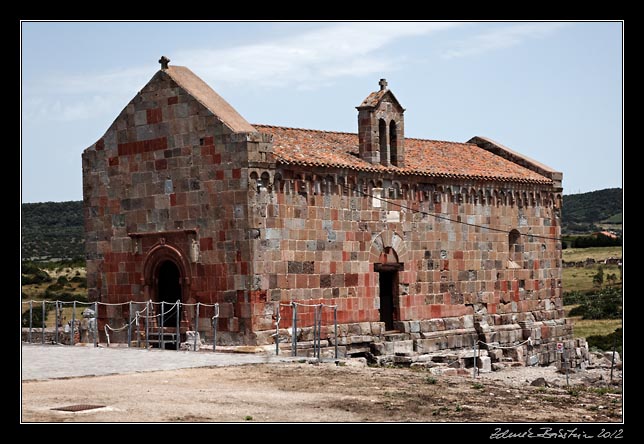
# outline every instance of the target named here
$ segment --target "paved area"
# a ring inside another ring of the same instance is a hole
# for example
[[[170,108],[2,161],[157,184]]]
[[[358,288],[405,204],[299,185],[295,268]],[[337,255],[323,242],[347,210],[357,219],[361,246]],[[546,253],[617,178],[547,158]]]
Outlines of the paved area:
[[[274,362],[285,362],[300,358],[293,358],[287,355],[276,356],[271,352],[249,354],[241,353],[227,353],[207,351],[195,352],[153,349],[149,350],[132,348],[79,346],[47,345],[27,344],[23,342],[21,357],[22,380],[31,380],[116,374],[214,366],[228,366]]]

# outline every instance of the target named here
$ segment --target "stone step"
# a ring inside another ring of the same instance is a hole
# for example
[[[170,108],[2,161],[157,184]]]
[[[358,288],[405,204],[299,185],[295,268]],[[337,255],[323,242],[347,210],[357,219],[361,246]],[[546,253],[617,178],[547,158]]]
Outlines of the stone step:
[[[385,332],[384,335],[385,341],[390,342],[401,341],[410,339],[410,335],[408,333],[394,332]]]

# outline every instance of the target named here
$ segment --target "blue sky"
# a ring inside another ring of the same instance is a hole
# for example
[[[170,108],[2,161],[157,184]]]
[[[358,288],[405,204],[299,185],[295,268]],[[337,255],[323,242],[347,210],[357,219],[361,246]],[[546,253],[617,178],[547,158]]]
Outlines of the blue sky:
[[[250,122],[316,129],[357,132],[357,112],[355,108],[370,92],[378,89],[378,80],[384,77],[405,110],[405,136],[464,142],[476,135],[488,137],[564,173],[564,193],[569,194],[622,186],[623,74],[622,22],[608,22],[154,22],[22,22],[22,135],[21,158],[22,202],[82,200],[81,152],[101,137],[122,109],[159,69],[158,59],[165,54],[173,64],[190,67]]]

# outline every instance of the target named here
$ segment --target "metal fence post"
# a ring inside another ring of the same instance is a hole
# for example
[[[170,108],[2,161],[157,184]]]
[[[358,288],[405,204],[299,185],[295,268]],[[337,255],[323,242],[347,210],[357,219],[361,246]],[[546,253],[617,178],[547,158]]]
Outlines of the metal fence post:
[[[42,301],[42,308],[41,327],[41,340],[43,345],[45,342],[45,328],[46,324],[45,322],[46,312],[45,301]]]
[[[219,307],[218,303],[215,303],[213,309],[215,310],[215,314],[213,317],[213,352],[217,351],[216,350],[217,334],[217,326],[219,315]]]
[[[165,301],[161,301],[161,305],[160,324],[160,347],[163,351],[165,349],[164,336],[164,322],[165,310],[164,305]]]
[[[277,306],[276,325],[275,339],[276,351],[276,356],[279,355],[279,324],[281,319],[280,312],[280,304],[281,303],[277,302]]]
[[[292,308],[292,356],[297,356],[297,306],[295,302],[291,302]]]
[[[145,336],[146,336],[145,340],[146,344],[145,347],[147,351],[149,348],[149,329],[150,309],[150,300],[149,300],[147,301],[146,302],[146,315]]]
[[[181,303],[180,300],[177,300],[175,305],[176,309],[176,350],[179,351],[180,349],[180,314],[181,312],[180,307]]]
[[[338,359],[338,342],[337,323],[337,304],[334,308],[334,333],[335,341],[334,339],[335,345],[335,359]]]
[[[615,364],[616,343],[617,336],[616,332],[614,332],[613,349],[611,363],[610,381],[612,384],[613,380],[613,372]]]
[[[74,345],[74,341],[75,323],[75,318],[76,304],[76,300],[74,300],[73,303],[72,307],[72,311],[71,330],[70,328],[71,333],[70,342],[72,346]]]
[[[314,305],[314,311],[313,334],[313,345],[314,357],[319,359],[319,348],[318,333],[319,311],[320,313],[319,305]]]
[[[476,376],[476,364],[477,366],[476,359],[476,350],[477,342],[475,342],[473,346],[473,370],[472,377],[475,378]]]
[[[139,303],[137,301],[136,306],[137,304],[136,317],[136,324],[137,344],[137,348],[141,348],[140,328],[140,314],[138,308]]]
[[[128,342],[128,348],[132,347],[131,346],[131,342],[132,324],[132,301],[129,301],[128,321],[128,334],[127,338]]]
[[[29,327],[28,342],[31,343],[32,341],[32,328],[33,318],[32,314],[33,306],[33,301],[30,301],[29,304]]]
[[[57,299],[55,302],[55,336],[54,334],[55,339],[55,343],[58,344],[59,342],[59,334],[58,330],[59,320],[59,302]]]
[[[94,346],[98,348],[98,314],[99,316],[98,309],[98,302],[95,302],[94,305],[95,310],[94,311]]]
[[[200,303],[198,301],[196,305],[195,326],[195,331],[194,340],[193,351],[197,351],[197,338],[198,334],[199,314],[199,307]]]

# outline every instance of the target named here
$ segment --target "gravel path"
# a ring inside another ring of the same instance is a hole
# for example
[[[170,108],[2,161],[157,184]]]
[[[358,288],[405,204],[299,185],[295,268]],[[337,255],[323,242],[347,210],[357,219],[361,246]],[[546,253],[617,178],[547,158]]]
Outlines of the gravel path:
[[[76,346],[23,344],[21,355],[22,381],[88,376],[96,376],[140,372],[216,366],[227,366],[262,363],[286,362],[302,358],[294,358],[284,355],[276,356],[270,353],[227,353],[207,351],[194,352],[153,349],[148,350],[135,348]]]

